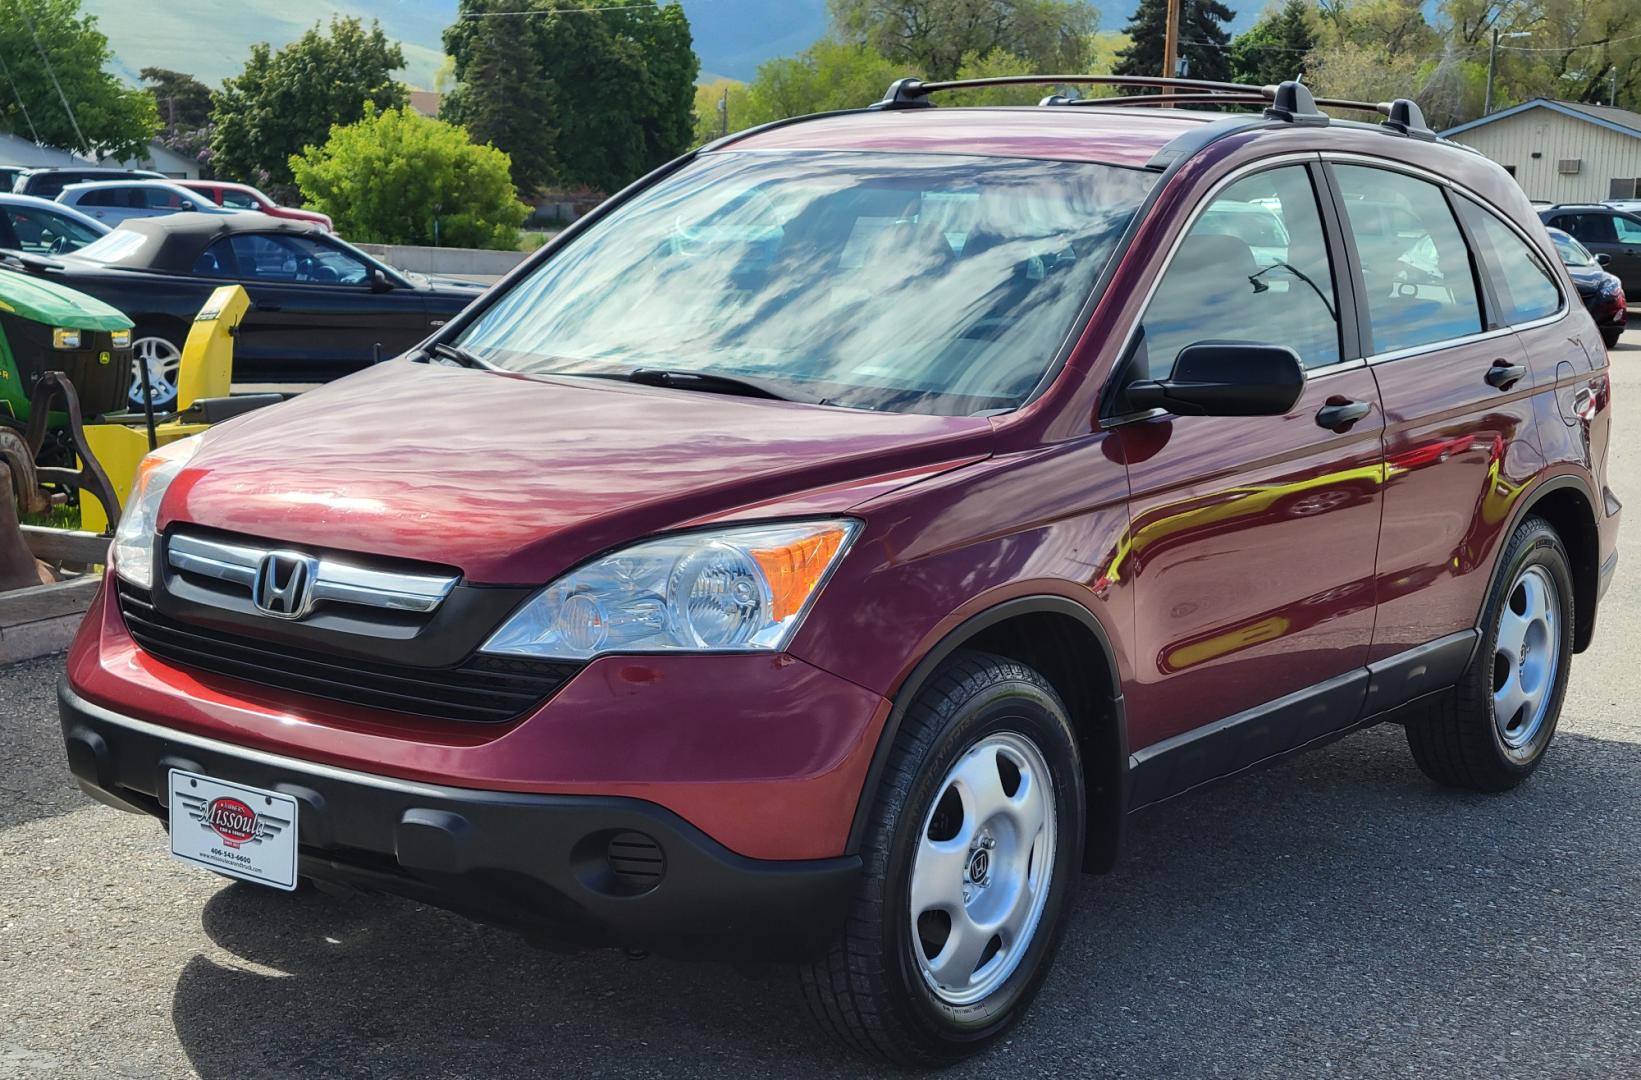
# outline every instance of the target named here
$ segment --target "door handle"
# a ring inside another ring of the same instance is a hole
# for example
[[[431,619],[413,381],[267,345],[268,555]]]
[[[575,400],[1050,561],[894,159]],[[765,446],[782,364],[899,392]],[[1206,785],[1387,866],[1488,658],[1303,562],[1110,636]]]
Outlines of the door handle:
[[[1485,376],[1486,383],[1500,390],[1507,390],[1527,374],[1527,369],[1525,365],[1512,364],[1503,359],[1497,359],[1489,369]]]
[[[1372,408],[1369,402],[1356,401],[1341,397],[1333,397],[1316,413],[1316,422],[1319,426],[1341,433],[1346,431],[1357,422],[1369,414]]]

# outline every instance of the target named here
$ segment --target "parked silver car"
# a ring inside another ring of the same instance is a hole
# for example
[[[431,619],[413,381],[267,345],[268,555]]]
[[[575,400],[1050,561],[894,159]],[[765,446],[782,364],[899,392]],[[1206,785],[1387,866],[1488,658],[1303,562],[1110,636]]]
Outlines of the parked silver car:
[[[179,212],[228,213],[240,212],[218,207],[207,197],[166,180],[123,180],[72,184],[67,186],[56,198],[57,202],[74,208],[112,227],[125,220],[166,215]]]
[[[50,255],[75,251],[110,231],[111,227],[71,207],[46,199],[20,194],[0,193],[0,249]]]

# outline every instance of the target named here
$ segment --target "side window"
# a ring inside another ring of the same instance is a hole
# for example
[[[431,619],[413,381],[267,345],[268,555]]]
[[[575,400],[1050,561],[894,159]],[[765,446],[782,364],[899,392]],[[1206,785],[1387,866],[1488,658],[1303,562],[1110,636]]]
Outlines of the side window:
[[[236,276],[234,255],[231,246],[234,238],[224,238],[216,241],[197,258],[192,271],[195,275],[214,277],[231,278]]]
[[[85,192],[79,199],[79,205],[97,207],[123,207],[129,205],[125,197],[126,193],[125,189],[110,185],[103,185]]]
[[[224,189],[221,193],[221,205],[234,209],[253,210],[260,209],[257,201],[249,194],[230,189]]]
[[[295,280],[312,283],[333,283],[358,285],[366,282],[369,270],[365,264],[346,252],[322,242],[298,234],[281,238],[297,254],[298,262]]]
[[[1439,186],[1395,171],[1352,165],[1335,166],[1364,281],[1374,353],[1384,353],[1476,334],[1483,328],[1469,249]]]
[[[1585,243],[1617,243],[1617,237],[1613,216],[1605,214],[1577,214],[1564,219],[1568,223],[1565,227],[1574,237]]]
[[[243,279],[271,282],[289,282],[297,280],[297,255],[282,243],[280,238],[256,234],[241,233],[229,238],[237,270],[237,276]]]
[[[79,222],[62,215],[32,207],[22,208],[7,206],[5,210],[22,250],[39,253],[53,253],[75,250],[95,240],[98,234]]]
[[[1287,166],[1256,174],[1226,187],[1193,223],[1164,274],[1142,320],[1140,343],[1150,378],[1166,378],[1182,348],[1202,341],[1235,341],[1292,346],[1307,368],[1325,366],[1341,359],[1336,292],[1315,190],[1304,166]]]
[[[1500,308],[1499,317],[1503,323],[1514,325],[1554,315],[1561,308],[1561,294],[1549,272],[1521,238],[1493,214],[1465,197],[1457,200],[1465,222],[1480,249],[1479,253]]]
[[[1641,245],[1641,221],[1623,216],[1614,216],[1611,220],[1620,243],[1634,245]]]

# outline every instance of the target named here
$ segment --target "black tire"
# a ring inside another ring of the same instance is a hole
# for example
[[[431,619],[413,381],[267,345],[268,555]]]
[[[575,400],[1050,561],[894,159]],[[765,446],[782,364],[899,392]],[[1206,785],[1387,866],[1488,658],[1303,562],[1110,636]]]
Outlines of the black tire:
[[[1624,331],[1620,328],[1602,328],[1601,335],[1607,349],[1610,350],[1616,348]]]
[[[896,736],[879,790],[865,795],[873,800],[862,852],[865,873],[842,934],[824,954],[801,967],[802,991],[813,1016],[845,1043],[867,1055],[902,1065],[925,1066],[948,1064],[985,1049],[1017,1021],[1046,976],[1056,952],[1080,869],[1085,817],[1085,795],[1077,740],[1063,702],[1045,678],[1024,664],[988,654],[960,650],[940,665],[907,711]],[[910,925],[912,860],[937,799],[946,791],[947,772],[984,738],[1024,736],[1040,754],[1051,780],[1055,845],[1041,913],[1012,971],[981,1000],[955,1006],[940,998],[925,978],[913,950],[925,947]]]
[[[1558,535],[1545,519],[1529,515],[1510,538],[1501,559],[1501,568],[1485,604],[1481,638],[1472,662],[1456,686],[1405,727],[1408,743],[1418,767],[1432,780],[1449,787],[1486,792],[1501,792],[1517,786],[1538,767],[1555,733],[1571,663],[1574,622],[1574,588],[1568,557]],[[1511,745],[1496,718],[1494,693],[1500,665],[1510,662],[1497,656],[1501,619],[1506,604],[1523,595],[1517,591],[1525,573],[1536,566],[1554,585],[1555,627],[1551,638],[1558,650],[1553,671],[1547,678],[1546,711],[1531,737],[1517,745]]]

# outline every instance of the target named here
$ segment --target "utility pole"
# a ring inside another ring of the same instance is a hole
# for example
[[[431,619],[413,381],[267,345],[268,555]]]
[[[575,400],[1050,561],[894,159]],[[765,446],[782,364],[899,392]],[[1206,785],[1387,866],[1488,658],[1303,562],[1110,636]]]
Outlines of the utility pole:
[[[1162,77],[1167,78],[1176,78],[1178,71],[1177,60],[1180,16],[1182,0],[1166,0],[1166,20]],[[1171,96],[1171,88],[1163,87],[1162,96],[1167,97]]]
[[[723,89],[720,102],[718,103],[717,110],[719,114],[721,133],[721,137],[727,137],[729,130],[728,103],[727,102],[728,90],[727,86]]]
[[[1483,116],[1489,115],[1492,111],[1493,91],[1496,68],[1497,54],[1501,37],[1512,38],[1530,36],[1529,32],[1525,31],[1510,32],[1502,34],[1496,26],[1491,30],[1491,40],[1485,90]]]

